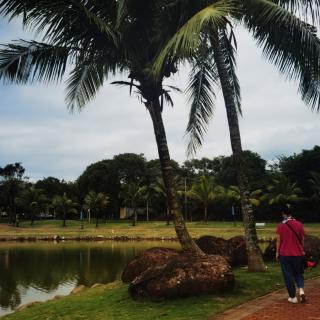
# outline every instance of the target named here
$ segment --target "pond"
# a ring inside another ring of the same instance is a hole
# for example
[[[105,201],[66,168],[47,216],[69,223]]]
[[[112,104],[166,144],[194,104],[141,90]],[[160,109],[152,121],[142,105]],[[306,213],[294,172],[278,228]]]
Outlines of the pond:
[[[140,252],[148,248],[158,246],[175,248],[179,245],[174,242],[78,242],[40,243],[0,243],[0,316],[13,312],[18,307],[23,304],[33,301],[44,301],[52,298],[57,295],[67,295],[77,286],[81,285],[90,286],[96,283],[108,283],[120,279],[122,271],[128,261]]]

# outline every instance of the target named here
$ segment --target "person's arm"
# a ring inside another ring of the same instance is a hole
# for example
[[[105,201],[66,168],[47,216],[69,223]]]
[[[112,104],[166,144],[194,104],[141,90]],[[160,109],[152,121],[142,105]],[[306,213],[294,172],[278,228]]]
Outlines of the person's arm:
[[[280,236],[281,235],[277,234],[276,249],[276,257],[277,261],[279,257],[280,241]]]

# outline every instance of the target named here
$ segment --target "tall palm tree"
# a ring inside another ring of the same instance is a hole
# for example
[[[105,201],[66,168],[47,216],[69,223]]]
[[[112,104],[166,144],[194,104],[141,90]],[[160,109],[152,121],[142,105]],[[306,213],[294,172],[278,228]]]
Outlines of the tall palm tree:
[[[101,192],[97,193],[93,191],[90,191],[85,197],[84,201],[92,213],[93,212],[96,216],[96,227],[98,227],[99,221],[99,215],[102,210],[106,208],[109,203],[109,197],[105,194]]]
[[[189,197],[198,201],[203,205],[204,211],[204,221],[207,225],[208,219],[208,208],[209,204],[215,200],[223,198],[224,190],[221,186],[217,185],[212,177],[208,175],[202,175],[192,186],[187,194]]]
[[[261,252],[258,246],[252,206],[250,205],[248,182],[243,169],[242,146],[238,118],[241,113],[241,100],[240,87],[236,73],[236,40],[233,30],[233,23],[241,24],[252,34],[258,46],[262,47],[264,56],[272,62],[287,78],[299,81],[299,91],[304,102],[310,105],[312,109],[320,110],[320,58],[320,42],[314,26],[306,22],[307,17],[313,23],[319,22],[320,9],[318,0],[304,1],[287,0],[283,1],[260,0],[212,1],[191,1],[178,0],[173,3],[181,13],[180,26],[174,36],[169,40],[156,61],[154,69],[155,74],[159,73],[163,61],[168,55],[177,59],[182,57],[189,60],[192,67],[190,84],[188,88],[191,102],[190,116],[187,130],[190,134],[189,152],[193,153],[201,144],[209,121],[213,114],[215,91],[217,85],[221,87],[225,103],[230,135],[231,147],[237,167],[238,186],[241,194],[241,203],[246,239],[248,255],[248,271],[261,271],[265,270]]]
[[[23,83],[38,81],[48,83],[60,81],[64,75],[68,64],[72,67],[67,83],[67,92],[66,99],[69,108],[82,110],[89,101],[93,99],[108,77],[113,76],[119,72],[126,74],[130,80],[113,82],[118,85],[127,85],[136,92],[147,109],[152,120],[164,182],[171,212],[174,218],[175,230],[182,246],[187,249],[203,254],[189,235],[172,185],[172,170],[165,129],[162,117],[163,101],[174,104],[168,92],[177,89],[173,87],[164,87],[163,80],[176,72],[176,59],[166,58],[157,77],[151,77],[151,71],[154,61],[163,45],[176,28],[178,21],[175,17],[180,12],[165,10],[163,0],[152,1],[146,0],[111,0],[107,1],[81,0],[77,1],[71,0],[0,0],[0,13],[10,18],[21,17],[23,25],[30,27],[42,36],[42,42],[32,41],[16,41],[0,49],[0,79],[10,83]]]

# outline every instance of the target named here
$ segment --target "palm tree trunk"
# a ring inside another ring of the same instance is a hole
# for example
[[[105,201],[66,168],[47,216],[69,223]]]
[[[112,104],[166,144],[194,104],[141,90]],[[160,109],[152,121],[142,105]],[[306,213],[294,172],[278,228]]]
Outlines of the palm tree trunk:
[[[147,199],[147,209],[146,213],[147,217],[147,222],[149,222],[149,202]]]
[[[163,179],[167,194],[170,211],[174,221],[175,230],[179,241],[183,249],[192,251],[200,255],[204,254],[201,249],[197,246],[191,237],[188,231],[182,214],[179,209],[176,195],[173,187],[172,178],[172,169],[170,161],[170,156],[167,143],[166,135],[161,112],[161,107],[158,98],[151,101],[146,101],[146,106],[150,114],[153,124],[158,150],[159,157],[161,166]]]
[[[67,209],[63,208],[63,227],[66,227],[66,210]]]
[[[167,200],[166,208],[167,206],[166,215],[166,223],[168,227],[170,224],[170,207],[168,202]]]
[[[214,57],[217,67],[225,103],[230,134],[231,145],[235,163],[237,168],[237,178],[241,199],[241,203],[245,233],[248,258],[248,271],[265,271],[265,267],[260,248],[259,249],[252,206],[249,201],[248,181],[244,172],[244,163],[242,153],[241,139],[237,111],[234,99],[234,92],[229,80],[229,77],[219,40],[214,40]]]
[[[99,218],[97,210],[96,212],[96,229],[98,227],[99,223]]]
[[[204,209],[206,210],[204,210],[205,218],[204,216],[205,219],[204,220],[206,225],[208,223],[207,212],[207,206],[206,204]]]

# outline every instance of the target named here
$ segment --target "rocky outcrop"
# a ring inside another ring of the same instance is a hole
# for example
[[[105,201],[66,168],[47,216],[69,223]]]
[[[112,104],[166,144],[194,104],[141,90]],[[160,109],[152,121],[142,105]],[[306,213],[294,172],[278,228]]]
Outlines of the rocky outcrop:
[[[127,265],[124,270],[121,277],[122,281],[127,283],[132,281],[150,267],[157,267],[161,266],[165,264],[173,257],[178,256],[178,251],[173,249],[167,248],[155,247],[157,248],[151,248],[146,250],[142,253],[131,260]]]
[[[167,263],[160,266],[152,266],[147,269],[141,274],[133,280],[129,287],[129,293],[134,298],[147,297],[153,299],[171,298],[205,294],[224,291],[232,288],[234,284],[234,276],[230,266],[226,259],[221,256],[216,255],[196,256],[190,253],[181,253],[171,257]]]
[[[230,264],[233,267],[247,264],[247,258],[246,245],[244,236],[237,236],[232,238],[228,240],[221,238],[210,236],[204,236],[196,240],[197,245],[201,248],[203,252],[207,254],[220,255],[224,257]]]
[[[307,235],[306,234],[305,239],[304,247],[307,259],[307,260],[311,260],[319,261],[320,259],[320,238],[315,236]],[[277,259],[276,258],[276,240],[274,239],[275,240],[271,241],[267,248],[265,250],[264,255],[264,259],[269,261]]]

